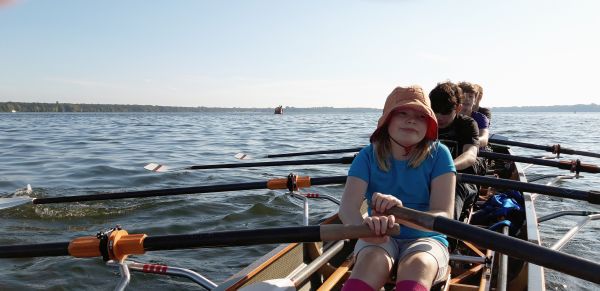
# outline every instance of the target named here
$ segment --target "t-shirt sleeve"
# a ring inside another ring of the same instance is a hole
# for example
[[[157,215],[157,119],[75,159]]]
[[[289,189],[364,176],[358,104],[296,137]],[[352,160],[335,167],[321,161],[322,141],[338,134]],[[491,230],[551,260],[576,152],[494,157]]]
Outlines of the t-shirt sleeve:
[[[488,118],[484,115],[483,114],[482,122],[482,126],[479,128],[485,129],[489,128],[490,122]]]
[[[491,121],[492,116],[491,112],[492,111],[487,108],[479,107],[478,113],[479,112],[485,115],[488,119],[489,120]]]
[[[477,122],[470,117],[463,116],[465,117],[461,121],[462,125],[457,128],[461,129],[460,133],[458,138],[460,139],[460,144],[466,145],[467,144],[471,144],[479,148],[479,131],[478,127]],[[461,150],[462,153],[462,149]]]
[[[452,157],[448,148],[443,144],[438,142],[436,146],[436,151],[433,169],[431,177],[433,179],[441,175],[451,172],[456,173],[456,169]]]
[[[474,116],[473,117],[477,123],[479,129],[487,129],[489,126],[489,119],[484,115],[478,112],[474,112]]]
[[[351,176],[359,178],[364,181],[368,183],[370,179],[370,174],[369,170],[371,162],[370,161],[370,157],[374,157],[370,153],[373,149],[371,145],[362,149],[354,159],[352,163],[348,172],[348,176]]]

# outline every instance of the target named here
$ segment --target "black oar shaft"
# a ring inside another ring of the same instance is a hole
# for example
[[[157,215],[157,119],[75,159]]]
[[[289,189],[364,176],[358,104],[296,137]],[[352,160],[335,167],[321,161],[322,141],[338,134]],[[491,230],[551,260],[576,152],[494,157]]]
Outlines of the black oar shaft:
[[[287,157],[298,156],[307,155],[328,154],[339,153],[356,152],[360,151],[363,147],[360,147],[356,148],[341,149],[331,150],[325,150],[315,151],[299,152],[293,153],[277,154],[267,155],[266,158]]]
[[[133,198],[138,198],[162,196],[166,196],[187,194],[204,193],[221,192],[242,190],[267,189],[267,182],[251,182],[249,183],[243,183],[205,186],[164,189],[138,191],[109,193],[84,195],[44,198],[37,198],[32,201],[33,204],[44,204],[70,202],[94,201]]]
[[[552,152],[554,147],[550,146],[539,145],[528,143],[520,142],[503,139],[499,139],[491,138],[488,140],[490,143],[494,143],[506,145],[516,146],[534,149],[537,149]]]
[[[329,241],[374,236],[372,232],[367,225],[351,225],[330,224],[326,225],[284,227],[215,232],[191,234],[155,236],[142,238],[142,245],[143,251],[138,252],[127,243],[125,249],[131,251],[123,255],[134,254],[141,254],[147,251],[153,251],[179,249],[236,246],[242,246],[262,244]],[[81,247],[82,242],[76,243],[80,246],[72,246],[75,254],[69,253],[69,242],[43,244],[10,246],[0,246],[0,258],[15,258],[49,256],[63,256],[70,255],[82,257],[101,256],[100,245],[92,236],[92,241],[88,246],[89,240],[85,236],[84,240],[87,246]],[[397,235],[400,231],[400,226],[396,225],[387,232],[391,235]],[[115,242],[112,248],[118,253],[121,247],[119,242]],[[132,234],[136,241],[141,236],[137,234]],[[127,238],[128,234],[121,234],[120,238]],[[71,241],[75,242],[82,238]],[[77,254],[85,254],[81,256]]]
[[[248,230],[206,233],[181,235],[172,235],[147,237],[144,241],[144,250],[149,251],[166,250],[192,248],[207,247],[246,246],[259,244],[288,243],[301,241],[308,242],[320,241],[320,226],[307,226],[304,227],[272,228],[268,229]],[[273,233],[277,233],[276,240],[274,236]]]
[[[52,243],[29,245],[1,246],[0,247],[0,258],[22,258],[29,257],[52,256],[65,256],[69,255],[68,250],[69,242],[60,242],[58,243]]]
[[[514,141],[503,139],[490,138],[488,142],[492,143],[515,146],[527,148],[536,149],[542,150],[550,152],[555,152],[556,148],[553,146],[547,146],[539,145],[528,143]],[[600,153],[596,153],[576,150],[560,147],[560,153],[587,156],[600,158]]]
[[[393,214],[401,219],[447,235],[452,237],[471,242],[481,247],[491,249],[501,253],[545,267],[549,268],[596,283],[600,283],[600,264],[594,262],[556,251],[522,240],[450,219],[444,217],[436,216],[406,208],[394,208],[387,212]]]
[[[561,162],[543,159],[518,156],[511,155],[492,152],[480,151],[477,156],[492,159],[499,159],[532,164],[554,167],[567,170],[578,170],[581,172],[600,173],[600,168],[594,165],[584,164],[579,164],[579,166],[566,162]]]
[[[307,165],[330,164],[349,164],[353,161],[354,157],[342,157],[344,158],[309,160],[298,160],[280,161],[258,162],[239,163],[225,164],[201,165],[190,166],[188,169],[194,170],[205,169],[232,168],[260,167],[271,166],[298,165]]]
[[[246,190],[267,189],[269,180],[262,182],[256,182],[229,184],[190,187],[163,189],[139,191],[95,194],[44,198],[34,198],[32,204],[45,204],[71,202],[98,201],[103,200],[109,200],[133,198],[138,198],[192,194],[224,192]],[[346,182],[346,176],[330,176],[332,177],[310,178],[310,185],[324,185],[342,183]]]
[[[600,204],[600,193],[593,191],[585,191],[535,184],[503,179],[492,178],[474,175],[464,174],[457,174],[457,182],[471,183],[479,185],[488,186],[499,188],[505,188],[534,193],[544,194],[557,197],[587,201],[594,204]]]
[[[347,176],[332,176],[328,177],[321,177],[311,178],[311,185],[317,186],[320,185],[341,184],[345,183],[347,179]]]
[[[600,158],[600,153],[595,153],[584,151],[576,150],[565,148],[561,148],[561,153],[569,154],[573,155],[577,155],[588,156],[593,157]]]

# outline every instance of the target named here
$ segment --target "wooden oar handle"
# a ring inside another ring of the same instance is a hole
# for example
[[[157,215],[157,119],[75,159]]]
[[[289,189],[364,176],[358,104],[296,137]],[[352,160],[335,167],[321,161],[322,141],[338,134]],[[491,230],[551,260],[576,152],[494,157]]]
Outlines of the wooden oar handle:
[[[333,224],[329,225],[321,225],[320,232],[321,240],[326,241],[331,241],[347,239],[355,239],[363,237],[372,237],[376,236],[370,229],[367,225],[350,225]],[[400,224],[395,224],[393,228],[387,229],[386,234],[389,235],[396,235],[400,233]]]
[[[568,169],[572,172],[576,172],[578,173],[581,171],[589,172],[594,173],[600,173],[600,169],[598,166],[591,164],[582,163],[578,160],[574,160],[570,161],[562,161],[558,162],[564,167],[562,168]]]

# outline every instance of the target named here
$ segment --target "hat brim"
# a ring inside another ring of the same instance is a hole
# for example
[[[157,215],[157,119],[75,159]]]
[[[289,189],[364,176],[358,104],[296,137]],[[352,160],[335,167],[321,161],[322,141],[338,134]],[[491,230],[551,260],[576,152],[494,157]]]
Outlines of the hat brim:
[[[372,142],[374,137],[380,134],[382,129],[386,127],[394,113],[398,110],[404,108],[412,109],[423,113],[427,115],[428,119],[427,124],[427,130],[424,138],[432,141],[437,140],[438,136],[438,123],[433,110],[422,103],[417,101],[411,101],[403,104],[399,104],[386,112],[380,117],[378,121],[378,125],[376,129],[371,136],[370,139]]]

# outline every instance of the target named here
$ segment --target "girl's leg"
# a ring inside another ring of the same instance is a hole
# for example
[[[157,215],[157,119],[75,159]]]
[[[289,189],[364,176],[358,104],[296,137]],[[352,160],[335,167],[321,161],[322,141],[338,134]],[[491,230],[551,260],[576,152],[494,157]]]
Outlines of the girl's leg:
[[[393,264],[392,259],[383,248],[376,246],[368,246],[359,251],[352,273],[349,279],[342,290],[358,290],[358,286],[365,283],[374,290],[379,290],[387,281]]]
[[[398,265],[397,280],[397,286],[403,288],[397,288],[397,290],[403,289],[406,290],[409,286],[414,288],[408,290],[429,290],[438,273],[438,264],[435,258],[430,254],[426,252],[414,252],[409,254],[400,261]]]
[[[434,283],[443,281],[448,267],[449,255],[447,247],[439,241],[433,238],[422,238],[416,240],[410,241],[403,245],[402,244],[397,273],[397,290],[429,290]]]

